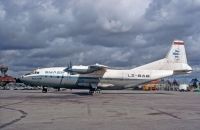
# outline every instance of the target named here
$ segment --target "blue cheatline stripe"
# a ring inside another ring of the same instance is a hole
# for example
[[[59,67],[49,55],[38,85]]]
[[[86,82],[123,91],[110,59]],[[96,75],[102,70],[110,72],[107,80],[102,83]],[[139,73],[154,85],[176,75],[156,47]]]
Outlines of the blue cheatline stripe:
[[[131,80],[148,80],[148,78],[146,79],[139,79],[141,78],[136,79],[124,78],[109,78],[95,77],[78,77],[68,76],[64,76],[63,75],[63,80],[67,78],[67,79],[71,80],[69,79],[79,79],[77,80],[81,79],[85,79],[96,80],[128,80],[126,81]],[[51,75],[53,76],[49,75],[48,76],[46,75],[38,75],[34,76],[31,77],[35,78],[44,78],[42,77],[50,78],[54,78],[58,79],[62,78],[62,76],[55,76]],[[41,77],[38,77],[39,76]]]

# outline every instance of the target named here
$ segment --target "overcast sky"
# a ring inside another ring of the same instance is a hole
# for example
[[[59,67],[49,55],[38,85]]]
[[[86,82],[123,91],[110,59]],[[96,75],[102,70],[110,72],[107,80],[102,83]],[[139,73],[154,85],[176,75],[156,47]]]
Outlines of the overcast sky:
[[[75,64],[80,64],[85,65],[99,63],[114,67],[122,67],[129,68],[147,63],[164,57],[169,49],[173,40],[178,39],[185,41],[188,57],[188,61],[196,70],[200,70],[200,4],[200,0],[0,0],[0,64],[8,65],[9,69],[9,73],[16,76],[39,67],[66,66],[70,60]]]

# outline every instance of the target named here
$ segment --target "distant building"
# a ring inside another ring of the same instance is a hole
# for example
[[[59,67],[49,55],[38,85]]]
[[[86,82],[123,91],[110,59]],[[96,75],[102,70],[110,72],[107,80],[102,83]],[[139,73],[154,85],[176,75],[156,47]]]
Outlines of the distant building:
[[[16,81],[16,79],[11,76],[9,76],[6,74],[8,70],[8,67],[4,65],[0,65],[1,76],[0,77],[0,86],[4,86],[9,83],[15,83]]]

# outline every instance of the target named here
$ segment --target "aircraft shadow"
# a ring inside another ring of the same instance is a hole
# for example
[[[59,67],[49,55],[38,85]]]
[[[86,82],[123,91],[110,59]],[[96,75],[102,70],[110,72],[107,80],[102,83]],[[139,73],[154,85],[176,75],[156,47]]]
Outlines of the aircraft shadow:
[[[157,92],[144,92],[140,91],[136,92],[138,91],[128,92],[113,92],[105,91],[107,92],[102,92],[99,94],[95,94],[98,95],[102,95],[100,94],[106,95],[110,94],[115,95],[119,95],[117,94],[124,95],[174,95],[173,93]],[[71,92],[59,91],[61,92],[55,91],[49,91],[46,93],[61,94],[72,94],[82,96],[90,96],[92,95],[88,93],[90,92],[85,91],[81,92]],[[40,91],[23,91],[25,92],[20,92],[23,93],[43,93]]]
[[[102,92],[99,94],[96,95],[101,95],[101,94],[105,95],[109,94],[116,95],[120,95],[118,94],[123,95],[175,95],[171,93],[159,92],[152,93],[142,92]],[[73,92],[71,93],[76,95],[83,96],[90,96],[92,95],[87,92]]]
[[[90,92],[73,92],[71,93],[76,95],[83,96],[90,96],[92,95],[88,93]]]
[[[134,94],[138,95],[136,94],[141,95],[172,95],[174,94],[161,92],[157,93],[158,92],[154,93],[147,93],[143,92],[145,93],[141,92],[135,93],[137,92],[130,93],[126,92],[128,93],[123,92],[125,93],[121,92],[123,93],[119,92],[120,93],[112,92],[108,92],[104,93],[101,94],[119,94],[124,95],[122,94],[127,95],[136,95]]]

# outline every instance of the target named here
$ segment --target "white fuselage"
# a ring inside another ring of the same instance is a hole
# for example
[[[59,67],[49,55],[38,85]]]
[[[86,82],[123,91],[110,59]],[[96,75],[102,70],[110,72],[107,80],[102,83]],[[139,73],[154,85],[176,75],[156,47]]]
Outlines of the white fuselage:
[[[173,71],[169,70],[139,70],[135,69],[127,70],[121,70],[107,69],[102,75],[101,71],[97,71],[89,74],[73,74],[64,71],[65,67],[54,67],[52,68],[44,68],[35,70],[33,73],[27,74],[21,77],[21,80],[26,84],[37,86],[57,87],[64,88],[77,89],[75,88],[84,89],[89,88],[92,84],[96,84],[99,88],[110,89],[122,89],[132,87],[134,87],[140,84],[153,80],[173,75]]]

